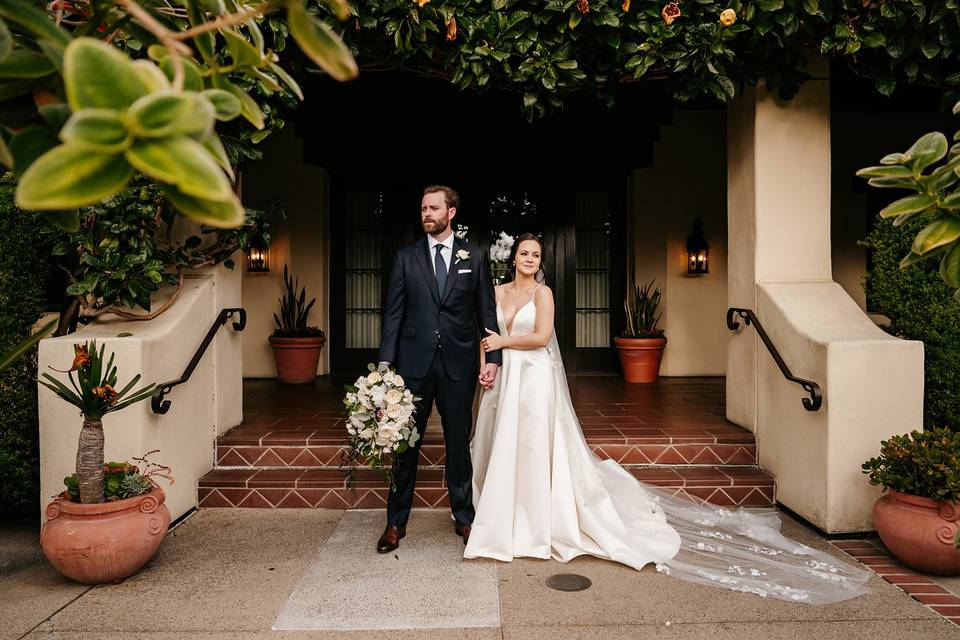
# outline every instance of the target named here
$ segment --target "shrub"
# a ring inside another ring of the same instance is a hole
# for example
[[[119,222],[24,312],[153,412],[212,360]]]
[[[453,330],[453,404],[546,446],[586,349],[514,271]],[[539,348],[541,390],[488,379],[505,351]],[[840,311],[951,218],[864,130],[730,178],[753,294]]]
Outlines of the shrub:
[[[50,248],[39,242],[24,242],[24,238],[39,238],[39,226],[36,214],[20,211],[13,206],[14,184],[0,181],[0,354],[5,352],[30,335],[32,326],[43,314],[45,303],[45,286]],[[36,368],[36,347],[27,354],[0,373],[0,503],[0,514],[6,517],[35,512],[39,501],[39,466]]]
[[[868,297],[892,323],[885,330],[896,336],[924,342],[925,376],[924,424],[928,428],[935,426],[947,426],[956,430],[960,429],[960,304],[952,298],[953,289],[939,277],[937,261],[932,260],[918,263],[905,270],[900,269],[901,258],[908,252],[915,236],[926,223],[922,220],[912,220],[896,228],[889,220],[878,220],[873,230],[860,244],[873,250],[873,265],[867,272],[864,285]]]
[[[863,472],[869,474],[871,484],[880,485],[884,488],[928,498],[937,501],[958,501],[960,497],[960,435],[944,427],[923,432],[917,431],[907,434],[894,436],[882,442],[880,456],[872,458],[862,465]]]

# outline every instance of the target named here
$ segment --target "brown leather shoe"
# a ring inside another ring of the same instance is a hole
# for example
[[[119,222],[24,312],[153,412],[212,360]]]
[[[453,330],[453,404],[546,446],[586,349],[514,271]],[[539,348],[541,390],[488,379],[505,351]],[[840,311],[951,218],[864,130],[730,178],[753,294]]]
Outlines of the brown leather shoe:
[[[405,537],[405,526],[387,525],[377,544],[377,552],[383,554],[394,550],[398,548],[400,540]]]
[[[465,546],[468,542],[471,530],[471,525],[462,525],[459,523],[455,523],[455,533],[463,538]]]

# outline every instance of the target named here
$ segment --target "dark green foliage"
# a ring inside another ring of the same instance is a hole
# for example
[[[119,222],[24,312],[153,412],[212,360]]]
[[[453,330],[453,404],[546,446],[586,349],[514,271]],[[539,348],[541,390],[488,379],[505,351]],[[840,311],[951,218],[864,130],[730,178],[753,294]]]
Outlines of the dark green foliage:
[[[661,291],[660,287],[653,288],[654,281],[651,282],[643,286],[634,283],[632,289],[628,289],[628,293],[625,303],[627,326],[621,337],[630,338],[651,338],[663,336],[663,330],[656,327],[662,314],[658,311],[661,299]]]
[[[878,485],[898,491],[932,499],[936,501],[960,501],[960,434],[943,428],[921,432],[916,430],[908,434],[894,436],[882,442],[880,456],[872,458],[862,465],[863,472],[869,474],[871,484]]]
[[[39,498],[38,432],[36,370],[37,366],[35,347],[0,374],[0,494],[0,515],[5,516],[36,512]],[[24,238],[36,238],[38,234],[38,220],[35,214],[20,211],[13,206],[13,183],[0,181],[0,354],[5,352],[30,335],[32,326],[43,314],[45,281],[48,272],[47,261],[50,248],[40,243],[25,242]]]
[[[915,236],[926,224],[926,220],[916,219],[896,227],[888,220],[878,220],[872,232],[860,244],[873,250],[873,266],[866,274],[865,289],[869,298],[891,322],[887,332],[908,339],[924,342],[925,380],[924,423],[926,427],[947,426],[960,431],[960,304],[953,297],[953,289],[939,277],[937,260],[928,260],[900,269],[901,258],[908,253]]]

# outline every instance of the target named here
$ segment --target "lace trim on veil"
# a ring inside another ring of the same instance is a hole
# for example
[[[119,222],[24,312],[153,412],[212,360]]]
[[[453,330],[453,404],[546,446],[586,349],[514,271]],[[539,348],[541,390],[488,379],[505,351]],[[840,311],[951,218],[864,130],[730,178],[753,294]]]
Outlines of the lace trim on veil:
[[[638,484],[664,512],[667,523],[677,531],[681,540],[680,550],[671,558],[656,563],[657,571],[690,582],[715,586],[795,602],[827,604],[858,596],[868,591],[865,585],[871,573],[820,550],[795,541],[781,534],[781,518],[774,508],[727,508],[697,503],[690,499],[638,480]],[[580,428],[571,399],[555,332],[546,348],[552,362],[557,390],[558,410],[575,423],[583,445],[597,465],[603,462],[589,447]]]

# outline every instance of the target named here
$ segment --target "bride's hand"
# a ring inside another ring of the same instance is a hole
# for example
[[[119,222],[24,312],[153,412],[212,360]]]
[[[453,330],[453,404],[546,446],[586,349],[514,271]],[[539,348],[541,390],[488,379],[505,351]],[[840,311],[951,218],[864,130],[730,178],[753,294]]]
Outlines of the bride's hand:
[[[484,351],[487,352],[498,350],[503,347],[503,340],[501,336],[495,332],[485,328],[485,331],[489,334],[481,340],[481,345]]]

